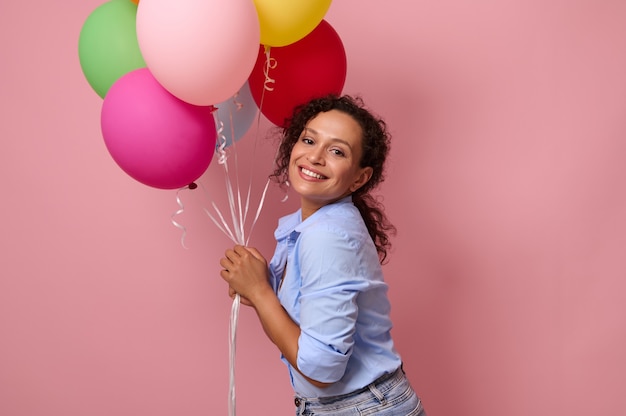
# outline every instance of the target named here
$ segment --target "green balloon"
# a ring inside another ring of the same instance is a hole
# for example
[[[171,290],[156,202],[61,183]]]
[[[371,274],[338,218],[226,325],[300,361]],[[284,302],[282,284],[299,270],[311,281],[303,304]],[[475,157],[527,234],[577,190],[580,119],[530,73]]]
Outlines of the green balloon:
[[[136,31],[136,23],[137,5],[128,0],[112,0],[96,8],[87,18],[81,30],[78,45],[78,53],[82,70],[88,82],[98,95],[103,98],[115,81],[132,70],[147,67],[139,49]]]

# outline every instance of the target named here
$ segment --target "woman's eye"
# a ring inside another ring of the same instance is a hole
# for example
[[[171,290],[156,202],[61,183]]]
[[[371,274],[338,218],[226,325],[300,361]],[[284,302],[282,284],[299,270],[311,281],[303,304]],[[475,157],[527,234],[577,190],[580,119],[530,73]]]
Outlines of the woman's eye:
[[[332,149],[331,152],[336,155],[339,156],[345,156],[345,154],[342,150],[338,149]]]
[[[302,138],[302,142],[306,144],[312,144],[313,142],[313,140],[307,137],[303,137],[305,138]]]

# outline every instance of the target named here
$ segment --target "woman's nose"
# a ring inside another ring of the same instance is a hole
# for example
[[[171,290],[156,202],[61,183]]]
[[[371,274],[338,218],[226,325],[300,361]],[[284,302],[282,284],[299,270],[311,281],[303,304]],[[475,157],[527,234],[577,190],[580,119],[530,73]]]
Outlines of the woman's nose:
[[[317,147],[319,148],[311,149],[307,155],[307,159],[312,163],[317,164],[322,164],[324,163],[323,150],[321,147]]]

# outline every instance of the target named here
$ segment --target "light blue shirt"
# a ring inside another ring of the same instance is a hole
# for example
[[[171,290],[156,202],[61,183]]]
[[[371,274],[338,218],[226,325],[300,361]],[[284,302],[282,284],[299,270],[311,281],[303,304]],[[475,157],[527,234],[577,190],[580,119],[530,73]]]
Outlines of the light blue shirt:
[[[277,247],[269,266],[272,283],[282,305],[301,330],[298,346],[297,367],[311,379],[334,384],[324,389],[313,386],[283,358],[289,369],[292,385],[297,395],[310,398],[346,394],[364,387],[385,373],[394,372],[401,364],[401,359],[395,349],[390,333],[392,325],[389,315],[390,305],[376,249],[359,212],[349,196],[337,202],[323,207],[302,222],[300,210],[280,219],[275,233]],[[284,281],[280,283],[286,265]]]

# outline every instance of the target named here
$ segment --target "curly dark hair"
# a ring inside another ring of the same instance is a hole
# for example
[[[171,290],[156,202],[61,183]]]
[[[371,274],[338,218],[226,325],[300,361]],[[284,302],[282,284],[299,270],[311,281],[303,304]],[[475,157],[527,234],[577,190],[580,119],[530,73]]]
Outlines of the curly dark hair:
[[[380,264],[385,263],[391,244],[388,234],[395,234],[396,229],[389,221],[384,212],[384,206],[369,193],[384,180],[384,173],[385,163],[389,150],[391,137],[387,129],[385,121],[371,113],[365,106],[361,97],[331,95],[317,98],[295,108],[291,118],[286,119],[281,131],[281,141],[276,159],[276,167],[270,178],[282,186],[288,182],[288,171],[291,152],[308,122],[318,114],[332,110],[338,110],[352,117],[360,126],[363,132],[362,141],[362,157],[360,161],[360,167],[372,167],[372,175],[368,182],[352,194],[353,202],[361,214],[378,252]]]

